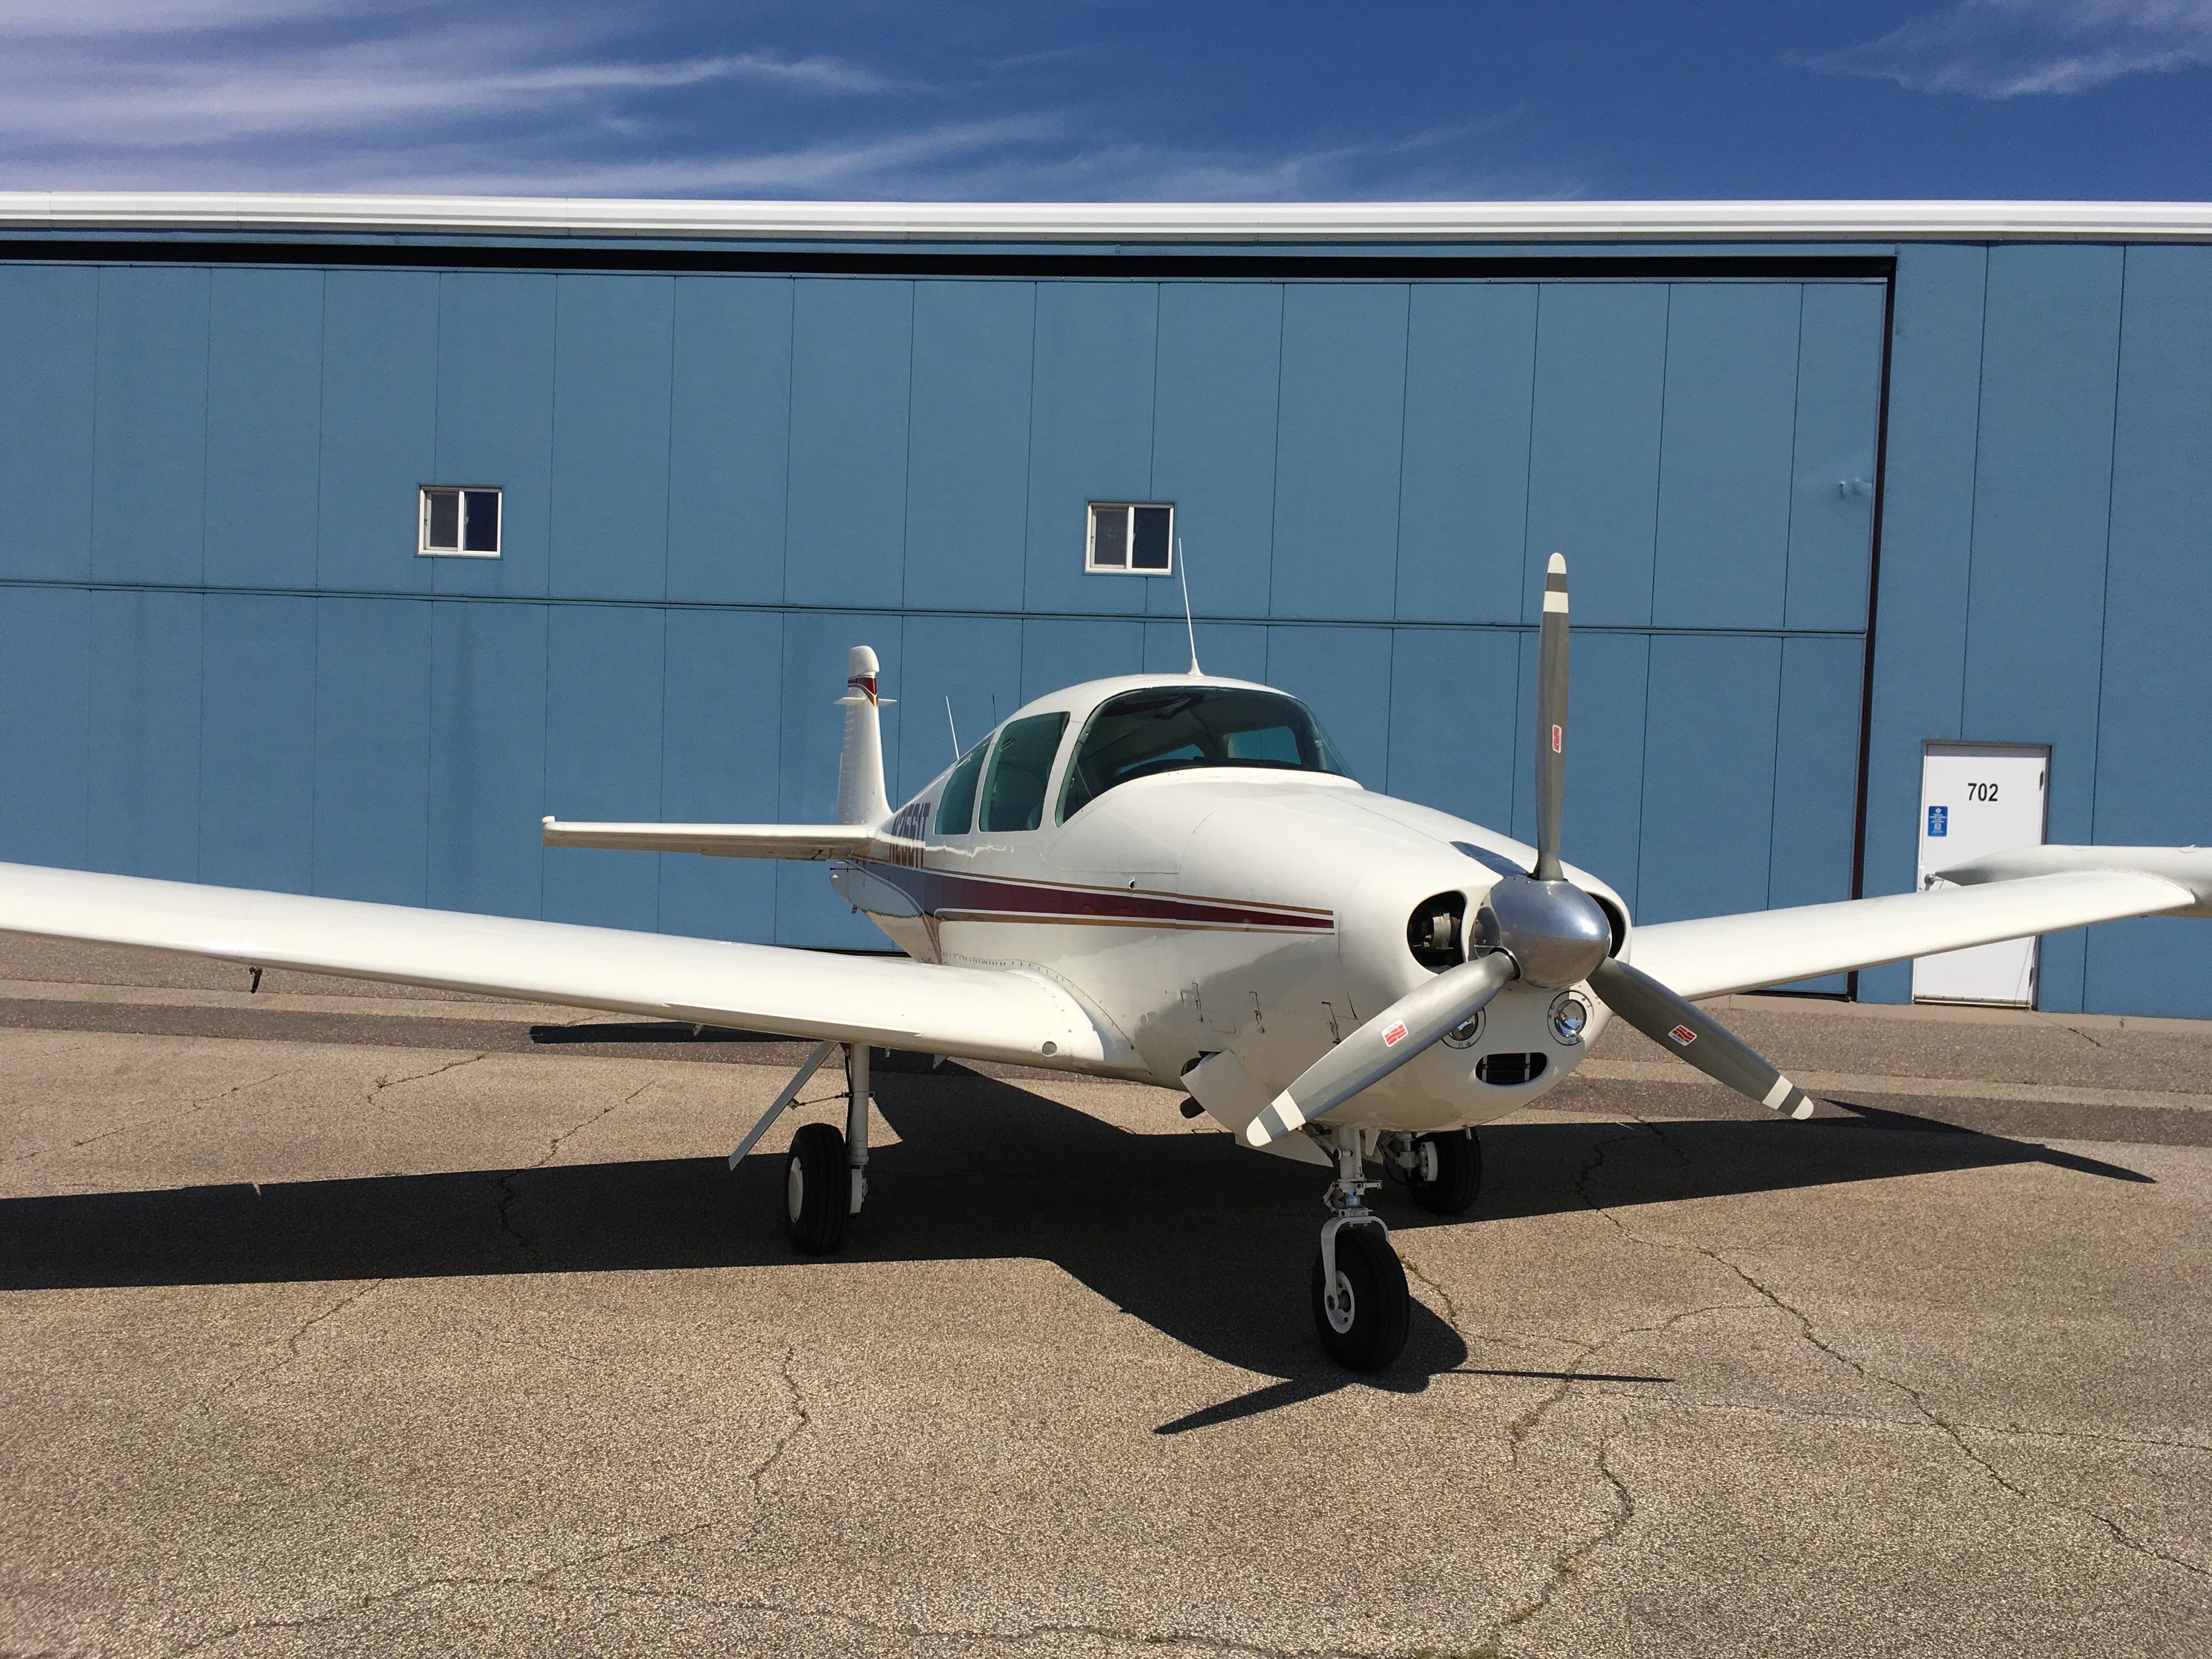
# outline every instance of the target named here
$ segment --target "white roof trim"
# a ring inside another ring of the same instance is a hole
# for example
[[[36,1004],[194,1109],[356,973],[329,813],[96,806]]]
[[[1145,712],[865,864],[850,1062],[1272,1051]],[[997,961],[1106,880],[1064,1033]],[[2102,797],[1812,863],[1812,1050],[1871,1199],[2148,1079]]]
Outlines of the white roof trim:
[[[1184,241],[1494,242],[1592,241],[2212,240],[2212,204],[2064,202],[1466,202],[1257,204],[1010,204],[655,200],[297,194],[76,192],[0,192],[0,227],[16,228],[354,234],[452,234],[725,239]]]

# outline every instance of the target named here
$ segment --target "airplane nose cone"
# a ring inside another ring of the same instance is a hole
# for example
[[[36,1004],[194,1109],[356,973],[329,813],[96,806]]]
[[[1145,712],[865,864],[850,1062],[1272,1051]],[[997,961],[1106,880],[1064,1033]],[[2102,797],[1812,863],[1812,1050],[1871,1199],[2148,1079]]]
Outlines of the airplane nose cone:
[[[1510,953],[1525,981],[1542,987],[1563,987],[1583,980],[1605,959],[1612,939],[1611,927],[1601,908],[1577,885],[1566,880],[1540,881],[1524,874],[1502,877],[1490,890],[1477,916],[1474,932],[1478,945]]]

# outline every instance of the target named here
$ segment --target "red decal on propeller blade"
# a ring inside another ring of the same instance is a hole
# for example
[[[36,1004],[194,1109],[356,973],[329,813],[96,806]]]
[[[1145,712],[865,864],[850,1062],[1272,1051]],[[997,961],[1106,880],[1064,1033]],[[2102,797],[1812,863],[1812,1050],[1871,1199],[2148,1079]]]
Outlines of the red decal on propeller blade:
[[[1382,1034],[1386,1046],[1395,1046],[1407,1036],[1407,1027],[1401,1021],[1395,1024]]]
[[[1680,1046],[1687,1046],[1696,1040],[1696,1033],[1686,1026],[1678,1024],[1668,1035]]]
[[[1551,726],[1551,746],[1553,752],[1557,753],[1563,752],[1563,729],[1561,726],[1555,724]]]

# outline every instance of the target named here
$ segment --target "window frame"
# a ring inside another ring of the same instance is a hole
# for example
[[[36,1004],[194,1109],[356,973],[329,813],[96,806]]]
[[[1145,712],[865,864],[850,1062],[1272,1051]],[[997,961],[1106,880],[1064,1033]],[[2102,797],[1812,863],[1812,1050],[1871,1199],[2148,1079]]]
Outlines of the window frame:
[[[500,559],[503,553],[504,514],[503,487],[493,484],[418,484],[418,557],[479,559]],[[497,519],[492,550],[487,550],[468,549],[468,495],[487,493],[495,498]],[[448,493],[456,494],[456,538],[460,545],[451,548],[432,546],[429,542],[431,496]]]
[[[1052,822],[1055,787],[1064,772],[1069,733],[1074,723],[1067,709],[1047,709],[1009,720],[993,736],[989,760],[980,778],[972,823],[976,836],[1031,835],[1045,830]],[[996,829],[989,820],[994,785],[1009,738],[1018,727],[1055,719],[1060,724],[1043,770],[1035,823],[1018,829]]]
[[[1175,575],[1176,505],[1174,501],[1109,500],[1092,500],[1086,503],[1086,530],[1085,545],[1085,574],[1148,577]],[[1168,513],[1168,562],[1161,568],[1139,568],[1134,565],[1135,514],[1139,509],[1162,509]],[[1098,514],[1101,509],[1121,509],[1130,514],[1125,562],[1120,565],[1103,564],[1097,562],[1097,534]]]

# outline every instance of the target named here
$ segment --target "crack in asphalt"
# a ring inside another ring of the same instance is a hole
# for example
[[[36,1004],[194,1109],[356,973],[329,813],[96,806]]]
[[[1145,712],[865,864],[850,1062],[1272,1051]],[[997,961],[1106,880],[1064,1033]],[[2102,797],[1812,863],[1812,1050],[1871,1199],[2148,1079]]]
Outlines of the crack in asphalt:
[[[375,1080],[367,1097],[368,1101],[374,1102],[379,1095],[389,1089],[430,1079],[489,1058],[488,1053],[477,1052],[446,1062],[425,1071],[390,1078],[380,1078]]]
[[[1401,1243],[1397,1253],[1403,1266],[1442,1303],[1446,1323],[1463,1339],[1466,1334],[1461,1330],[1455,1303],[1448,1290],[1412,1255],[1406,1252]]]
[[[2133,1534],[2100,1510],[2032,1492],[2000,1471],[1969,1443],[1961,1427],[1938,1413],[1922,1390],[1877,1370],[1835,1346],[1817,1331],[1809,1316],[1765,1285],[1720,1249],[1699,1244],[1650,1238],[1633,1231],[1593,1197],[1589,1185],[1603,1164],[1605,1148],[1633,1137],[1626,1133],[1598,1140],[1576,1179],[1575,1189],[1586,1205],[1632,1241],[1648,1247],[1698,1255],[1727,1270],[1773,1308],[1792,1319],[1805,1342],[1866,1382],[1887,1387],[1905,1397],[1926,1424],[1939,1432],[1966,1460],[1994,1484],[2020,1501],[2079,1516],[2100,1526],[2121,1547],[2202,1577],[2212,1578],[2212,1569],[2162,1549]],[[1638,1118],[1635,1122],[1680,1157],[1665,1134],[1654,1126]]]
[[[1047,1621],[1006,1631],[872,1620],[839,1609],[776,1601],[763,1596],[719,1597],[676,1586],[622,1581],[567,1585],[548,1582],[560,1574],[708,1531],[715,1524],[710,1521],[556,1564],[530,1574],[447,1574],[425,1577],[394,1589],[351,1599],[343,1605],[300,1618],[242,1621],[167,1652],[163,1659],[184,1659],[235,1638],[264,1632],[303,1630],[331,1622],[429,1590],[461,1589],[526,1589],[572,1598],[612,1595],[662,1601],[681,1601],[724,1613],[750,1613],[838,1624],[866,1635],[1022,1644],[1079,1635],[1145,1648],[1179,1647],[1267,1659],[1390,1659],[1383,1651],[1331,1647],[1278,1647],[1175,1631],[1155,1632],[1073,1621]],[[1427,1648],[1401,1651],[1401,1659],[1443,1659],[1438,1650]],[[1483,1654],[1469,1654],[1465,1659],[1486,1659]]]
[[[547,1151],[529,1165],[503,1171],[495,1181],[500,1194],[495,1214],[500,1230],[526,1255],[533,1249],[528,1239],[512,1222],[512,1208],[520,1195],[515,1184],[521,1176],[550,1164],[566,1141],[629,1103],[665,1079],[656,1075],[624,1097],[584,1118],[550,1138]],[[401,1081],[414,1081],[469,1062],[463,1060]]]
[[[201,1414],[211,1414],[216,1406],[242,1385],[265,1379],[290,1366],[301,1358],[300,1345],[309,1333],[391,1280],[386,1277],[359,1284],[334,1303],[303,1322],[285,1338],[285,1353],[271,1364],[234,1376],[198,1402]]]
[[[177,1109],[147,1118],[137,1119],[60,1146],[42,1148],[12,1158],[0,1158],[0,1164],[26,1164],[58,1152],[77,1150],[125,1133],[180,1120],[248,1090],[272,1082],[286,1074],[282,1069],[260,1078],[237,1084],[198,1099],[190,1101]]]
[[[2212,1578],[2212,1569],[2163,1550],[2136,1536],[2099,1510],[2031,1491],[2001,1472],[1968,1443],[1961,1428],[1933,1408],[1925,1392],[1854,1358],[1817,1334],[1808,1316],[1757,1279],[1741,1266],[1717,1250],[1698,1245],[1696,1252],[1727,1268],[1778,1309],[1796,1321],[1805,1340],[1866,1381],[1889,1387],[1905,1397],[1923,1420],[1940,1432],[1966,1459],[1996,1485],[2021,1501],[2079,1516],[2100,1526],[2122,1547],[2203,1577]]]
[[[1504,1615],[1483,1636],[1474,1656],[1495,1655],[1497,1640],[1510,1629],[1528,1624],[1547,1610],[1582,1571],[1588,1560],[1599,1550],[1619,1539],[1639,1511],[1634,1496],[1612,1462],[1612,1451],[1617,1435],[1617,1425],[1600,1437],[1595,1466],[1612,1490],[1607,1514],[1596,1528],[1554,1556],[1545,1581],[1539,1586],[1533,1599]]]
[[[777,1376],[788,1396],[787,1408],[792,1419],[770,1450],[748,1473],[747,1479],[757,1506],[765,1497],[764,1484],[767,1476],[798,1436],[811,1425],[811,1417],[800,1389],[792,1373],[796,1348],[786,1348],[778,1359]]]

